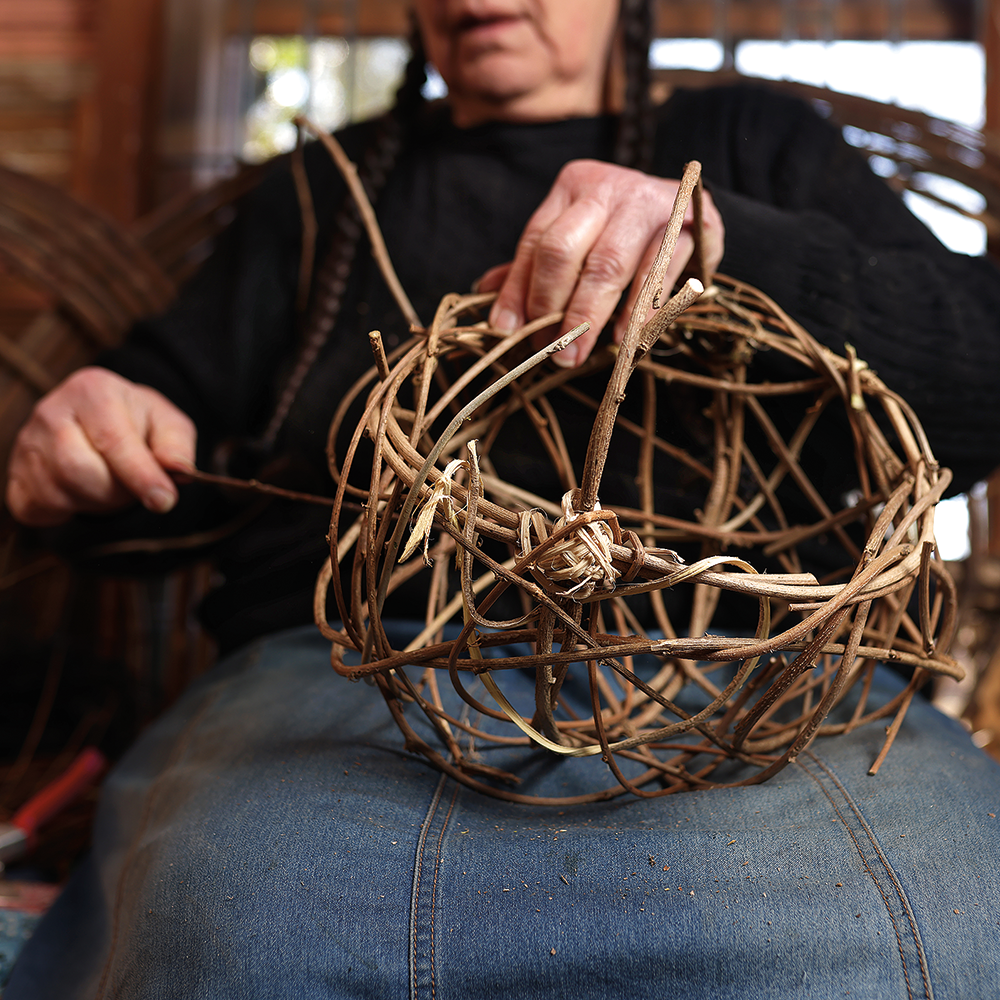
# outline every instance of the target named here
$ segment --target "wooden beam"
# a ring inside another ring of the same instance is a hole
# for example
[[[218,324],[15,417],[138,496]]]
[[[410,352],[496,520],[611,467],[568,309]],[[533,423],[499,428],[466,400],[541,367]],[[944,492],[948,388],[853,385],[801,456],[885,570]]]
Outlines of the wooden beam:
[[[995,133],[1000,133],[1000,0],[987,0],[983,5],[983,16],[981,28],[981,41],[984,50],[986,83],[985,94],[985,119],[986,129]],[[987,517],[988,523],[986,551],[988,555],[995,558],[1000,557],[1000,472],[995,472],[987,482]],[[1000,259],[1000,241],[992,240],[988,247],[990,253]]]
[[[0,33],[21,32],[27,33],[63,31],[89,31],[93,18],[94,0],[31,0],[30,4],[22,0],[0,0]]]
[[[162,0],[98,0],[95,24],[94,56],[97,76],[93,95],[82,115],[79,140],[81,144],[81,164],[75,175],[74,194],[101,208],[121,222],[128,223],[151,208],[152,170],[154,161],[160,55]]]
[[[792,26],[797,37],[814,38],[830,37],[849,39],[887,39],[897,33],[909,40],[974,38],[973,0],[902,0],[898,20],[894,20],[890,0],[874,3],[869,0],[842,0],[834,5],[821,0],[731,0],[721,6],[704,0],[672,0],[656,4],[657,37],[724,37],[730,39],[781,39]],[[319,35],[401,36],[407,33],[409,0],[356,0],[350,3],[323,1],[309,5]],[[305,0],[258,0],[253,9],[253,31],[257,34],[289,35],[302,33],[308,15]],[[236,34],[235,10],[228,28]]]
[[[1000,0],[985,0],[983,7],[983,15],[981,29],[981,41],[984,49],[986,80],[985,116],[987,129],[1000,133]]]
[[[257,0],[252,10],[252,30],[254,34],[273,35],[297,35],[309,29],[312,20],[315,34],[329,36],[405,36],[409,29],[409,0],[317,0]],[[233,34],[240,34],[241,26],[236,22],[242,12],[235,5],[229,5],[227,31]]]
[[[970,40],[974,37],[973,4],[970,0],[948,3],[937,0],[900,0],[899,17],[894,17],[891,3],[866,0],[843,0],[832,4],[819,0],[799,0],[790,4],[784,0],[730,0],[720,6],[700,0],[674,0],[657,4],[656,35],[663,38],[712,37],[726,40],[799,38],[820,39],[884,40],[895,37],[910,40]]]
[[[74,62],[92,56],[92,37],[95,0],[0,0],[0,56],[3,60],[58,59]]]

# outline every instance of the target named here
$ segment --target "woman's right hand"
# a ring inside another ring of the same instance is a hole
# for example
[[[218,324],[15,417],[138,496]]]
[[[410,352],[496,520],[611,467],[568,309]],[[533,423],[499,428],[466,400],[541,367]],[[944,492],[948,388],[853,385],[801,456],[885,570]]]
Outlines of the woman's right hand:
[[[679,180],[657,177],[603,161],[577,160],[564,165],[548,195],[528,222],[511,263],[492,268],[476,282],[478,291],[499,291],[489,321],[507,333],[528,321],[557,311],[565,314],[557,335],[561,335],[586,320],[591,329],[552,360],[569,368],[584,362],[625,292],[626,302],[614,329],[614,342],[621,343],[633,307],[660,247],[680,185]],[[704,246],[706,269],[710,275],[717,269],[724,255],[725,233],[724,223],[708,191],[703,192]],[[689,264],[694,250],[694,209],[691,204],[663,283],[667,297]],[[536,336],[536,347],[554,338],[555,330]]]
[[[75,372],[39,401],[15,441],[8,468],[6,503],[13,516],[23,524],[39,527],[59,525],[80,512],[112,512],[138,500],[149,510],[163,514],[175,506],[179,493],[168,471],[181,472],[194,468],[196,431],[191,419],[156,390],[129,381],[106,369],[88,366]]]

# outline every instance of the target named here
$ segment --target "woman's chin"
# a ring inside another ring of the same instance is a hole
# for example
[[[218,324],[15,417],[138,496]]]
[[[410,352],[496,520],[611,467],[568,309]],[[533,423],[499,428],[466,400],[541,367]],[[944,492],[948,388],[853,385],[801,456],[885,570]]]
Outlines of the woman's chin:
[[[530,122],[547,121],[597,114],[600,109],[600,100],[590,99],[571,88],[561,86],[551,81],[538,79],[537,62],[504,57],[491,59],[488,67],[483,60],[474,73],[457,75],[448,90],[454,122],[462,128],[490,121]]]

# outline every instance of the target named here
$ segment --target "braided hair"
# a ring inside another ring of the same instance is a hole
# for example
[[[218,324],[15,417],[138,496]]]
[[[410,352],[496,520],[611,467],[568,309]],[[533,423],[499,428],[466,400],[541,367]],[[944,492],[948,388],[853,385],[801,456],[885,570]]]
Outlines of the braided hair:
[[[624,47],[625,83],[624,104],[621,115],[614,153],[614,162],[647,172],[652,164],[654,121],[652,110],[649,52],[652,36],[652,0],[621,0],[620,23]]]
[[[337,322],[360,240],[364,231],[360,213],[352,197],[347,193],[334,218],[331,244],[316,272],[312,302],[305,323],[298,357],[284,384],[273,413],[258,443],[265,453],[272,450],[301,387]],[[414,127],[424,101],[422,92],[426,79],[426,56],[421,37],[414,21],[409,38],[411,54],[392,109],[377,121],[373,136],[362,156],[358,168],[358,176],[373,206],[395,164],[410,129]]]
[[[304,380],[336,325],[359,242],[364,231],[359,213],[350,195],[346,195],[334,221],[332,243],[316,272],[311,305],[305,322],[299,355],[283,387],[272,416],[257,445],[266,453],[272,450]],[[648,170],[652,162],[653,120],[650,92],[649,48],[652,30],[651,0],[621,0],[620,22],[623,41],[626,84],[624,104],[613,153],[613,162],[640,170]],[[380,119],[359,165],[359,177],[373,206],[376,201],[425,103],[422,91],[426,81],[426,52],[414,18],[409,39],[411,53],[393,108]]]

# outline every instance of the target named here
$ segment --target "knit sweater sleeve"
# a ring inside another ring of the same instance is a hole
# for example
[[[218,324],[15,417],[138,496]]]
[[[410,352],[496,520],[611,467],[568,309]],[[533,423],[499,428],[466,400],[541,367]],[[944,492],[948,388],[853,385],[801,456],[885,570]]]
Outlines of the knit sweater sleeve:
[[[726,227],[726,251],[720,270],[751,283],[768,294],[822,342],[840,354],[848,342],[879,376],[913,406],[925,427],[937,458],[955,472],[955,489],[965,489],[1000,462],[1000,272],[991,260],[950,252],[914,216],[857,151],[845,143],[837,129],[799,102],[764,91],[742,90],[740,97],[717,95],[714,122],[726,117],[731,156],[712,190]]]

